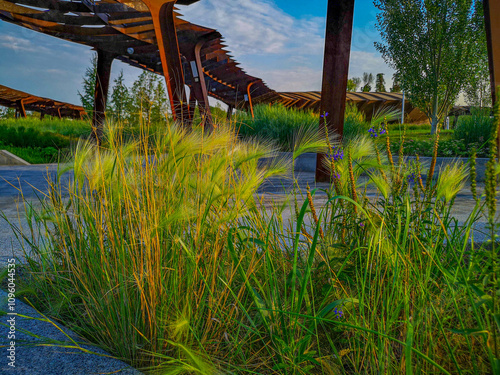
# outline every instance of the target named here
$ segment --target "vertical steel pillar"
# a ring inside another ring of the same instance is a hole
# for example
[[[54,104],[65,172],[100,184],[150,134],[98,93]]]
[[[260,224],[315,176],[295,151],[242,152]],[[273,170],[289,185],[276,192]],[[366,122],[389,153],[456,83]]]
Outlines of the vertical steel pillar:
[[[112,63],[116,55],[101,50],[97,50],[97,69],[95,91],[94,107],[92,121],[92,138],[96,140],[98,144],[102,138],[105,119],[105,114]],[[60,110],[58,109],[59,118],[61,118]]]
[[[19,117],[26,118],[26,112],[23,101],[22,99],[16,102],[17,106],[18,114],[19,112]]]
[[[487,42],[489,67],[490,73],[491,91],[493,103],[500,99],[497,95],[496,89],[500,86],[500,1],[496,0],[483,0],[485,23],[485,27]],[[498,130],[497,143],[498,157],[500,161],[500,126]]]
[[[187,125],[189,124],[189,112],[184,83],[184,78],[175,24],[174,13],[174,8],[176,0],[144,0],[150,11],[154,25],[155,33],[159,50],[165,79],[174,119],[175,120]]]
[[[189,116],[190,122],[192,122],[194,118],[196,106],[196,100],[193,89],[191,87],[190,91],[190,95],[188,107],[189,111]]]
[[[234,105],[230,105],[232,104],[228,105],[227,114],[227,120],[228,122],[231,121],[232,117],[232,114],[234,109]]]
[[[250,89],[252,85],[256,83],[258,81],[256,81],[249,83],[247,86],[247,94],[248,98],[249,106],[251,113],[253,119],[254,117],[254,113],[252,99],[251,93]]]
[[[329,134],[336,133],[342,136],[343,130],[349,62],[351,45],[354,5],[354,0],[329,0],[328,3],[323,74],[321,107],[320,108],[321,114],[329,114],[320,118],[320,130],[323,130],[325,126],[328,128]],[[323,167],[323,161],[327,157],[323,154],[317,154],[316,181],[321,182],[325,182],[330,180],[329,172]]]
[[[195,46],[189,46],[183,53],[188,60],[193,80],[191,91],[198,104],[200,115],[202,120],[202,124],[207,131],[212,131],[214,126],[211,114],[208,98],[208,93],[204,76],[200,53],[202,48],[206,41],[210,40],[211,35],[209,34],[204,36],[193,45]],[[190,100],[190,107],[191,105],[191,98]]]

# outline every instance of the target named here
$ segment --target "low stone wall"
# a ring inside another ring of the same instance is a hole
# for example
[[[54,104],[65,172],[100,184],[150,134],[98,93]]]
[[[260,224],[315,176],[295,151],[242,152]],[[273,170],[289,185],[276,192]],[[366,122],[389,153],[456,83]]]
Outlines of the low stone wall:
[[[316,168],[316,153],[305,153],[298,157],[294,166],[295,171],[300,172],[309,172],[314,173]],[[438,157],[436,161],[436,167],[434,177],[435,179],[439,174],[440,170],[444,168],[446,165],[456,161],[462,162],[468,166],[469,158],[460,158]],[[486,165],[489,159],[487,158],[477,158],[476,161],[477,181],[482,182],[485,178]],[[420,161],[423,167],[423,177],[426,177],[426,172],[430,165],[432,160],[432,157],[420,157]],[[293,153],[287,152],[281,152],[278,157],[282,158],[291,159]],[[411,156],[407,156],[403,158],[408,162],[416,159],[416,157]],[[395,163],[399,162],[396,155],[394,158]],[[268,159],[262,161],[265,163],[269,161]]]
[[[13,154],[5,150],[0,150],[0,165],[29,165],[31,164]]]

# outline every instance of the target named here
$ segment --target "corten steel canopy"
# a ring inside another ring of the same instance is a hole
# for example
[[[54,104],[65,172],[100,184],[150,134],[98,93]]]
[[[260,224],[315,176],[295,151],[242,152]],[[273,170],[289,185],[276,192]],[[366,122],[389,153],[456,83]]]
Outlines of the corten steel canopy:
[[[46,114],[57,117],[69,117],[79,119],[85,115],[86,113],[83,107],[74,105],[68,103],[56,101],[51,99],[36,96],[17,90],[1,85],[0,86],[0,105],[11,108],[15,108],[21,117],[26,117],[26,111],[33,111],[40,112],[42,117]]]
[[[94,125],[99,128],[104,120],[104,111],[109,82],[109,78],[112,61],[116,58],[126,63],[164,75],[166,79],[172,111],[175,119],[189,123],[194,111],[194,106],[197,102],[201,112],[210,123],[207,95],[220,100],[232,108],[249,108],[252,98],[274,92],[260,79],[246,74],[226,51],[222,36],[216,30],[196,25],[183,20],[175,10],[174,4],[189,5],[199,0],[169,0],[165,1],[147,0],[104,0],[100,1],[86,0],[69,1],[59,0],[0,0],[0,19],[50,35],[92,47],[98,52],[98,74],[94,115]],[[185,95],[184,84],[189,85],[191,94],[188,100]]]
[[[401,109],[403,97],[402,93],[363,92],[347,92],[346,97],[347,103],[354,103],[365,116],[367,120],[370,120],[377,110],[387,107],[391,107]],[[310,110],[320,114],[321,106],[321,92],[315,91],[310,92],[283,92],[273,93],[259,97],[254,100],[255,103],[277,103],[282,104],[287,108],[293,108],[305,110]],[[405,116],[412,122],[423,122],[428,121],[427,116],[420,110],[412,106],[408,100],[405,100]]]

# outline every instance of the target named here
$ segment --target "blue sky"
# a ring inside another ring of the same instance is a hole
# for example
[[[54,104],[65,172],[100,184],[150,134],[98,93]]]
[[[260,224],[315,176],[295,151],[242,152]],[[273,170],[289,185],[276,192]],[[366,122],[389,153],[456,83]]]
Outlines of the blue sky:
[[[215,28],[223,34],[233,56],[249,74],[262,78],[272,88],[279,91],[300,91],[319,90],[321,86],[325,24],[327,0],[300,1],[296,0],[201,0],[189,7],[180,6],[180,11],[186,20],[205,26]],[[77,92],[81,87],[82,77],[93,53],[88,47],[68,42],[0,21],[0,84],[8,86],[37,95],[79,104]],[[384,62],[373,46],[373,42],[381,40],[375,28],[376,10],[371,0],[356,0],[349,77],[361,76],[363,72],[384,73],[388,85],[393,72]],[[141,71],[115,60],[112,79],[123,69],[129,87]]]

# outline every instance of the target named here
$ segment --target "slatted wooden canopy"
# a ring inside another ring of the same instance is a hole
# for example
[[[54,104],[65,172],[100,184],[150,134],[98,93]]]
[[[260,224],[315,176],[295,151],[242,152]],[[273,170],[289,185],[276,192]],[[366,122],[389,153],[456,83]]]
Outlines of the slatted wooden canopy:
[[[161,47],[158,43],[158,36],[162,34],[163,44],[174,44],[177,40],[181,68],[174,71],[171,67],[167,79],[172,108],[179,106],[179,101],[183,101],[182,93],[174,92],[182,89],[185,82],[192,90],[191,103],[200,103],[202,91],[197,92],[196,83],[200,82],[197,76],[196,59],[199,54],[204,79],[206,94],[220,100],[231,107],[248,107],[252,97],[273,93],[261,79],[246,74],[228,52],[220,33],[213,29],[193,24],[182,19],[173,4],[189,5],[199,0],[164,0],[163,3],[170,7],[175,32],[171,33],[155,28],[155,4],[160,2],[149,0],[147,5],[139,0],[77,0],[73,1],[57,0],[0,0],[0,19],[56,37],[91,47],[99,52],[104,64],[108,63],[110,69],[111,61],[116,58],[128,64],[164,75],[165,61],[162,65]],[[169,15],[162,9],[158,10],[160,20],[169,19]],[[169,80],[177,83],[174,88],[169,87]],[[100,87],[101,91],[107,91],[107,84]],[[170,58],[175,60],[177,56],[166,56]],[[176,55],[174,50],[170,55]]]
[[[86,113],[83,107],[33,95],[17,90],[1,85],[0,86],[0,105],[18,110],[25,118],[25,111],[35,111],[40,112],[43,116],[45,114],[58,117],[82,118]]]
[[[346,92],[347,103],[354,103],[362,113],[364,113],[367,119],[370,120],[373,114],[378,110],[387,107],[401,109],[403,97],[402,93],[366,92]],[[312,91],[308,92],[284,92],[272,93],[264,95],[255,99],[254,103],[279,103],[288,108],[294,108],[308,110],[319,113],[321,106],[321,92],[317,91]],[[428,120],[427,116],[420,110],[412,106],[408,100],[405,100],[405,116],[411,122],[423,122]]]

